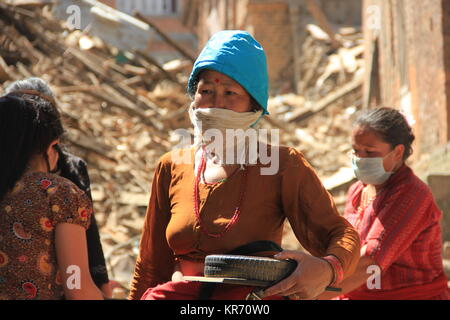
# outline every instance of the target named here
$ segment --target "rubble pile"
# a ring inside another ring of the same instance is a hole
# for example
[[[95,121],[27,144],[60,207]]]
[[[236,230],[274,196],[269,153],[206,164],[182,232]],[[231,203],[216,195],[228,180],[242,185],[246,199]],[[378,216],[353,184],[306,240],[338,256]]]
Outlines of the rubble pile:
[[[299,86],[300,95],[289,94],[272,97],[269,102],[269,109],[273,118],[271,122],[282,130],[282,144],[293,146],[301,150],[315,169],[327,188],[331,191],[352,181],[353,177],[348,152],[351,151],[350,136],[352,125],[357,111],[361,109],[362,103],[362,89],[364,70],[363,46],[361,31],[355,28],[340,28],[335,37],[341,41],[341,47],[332,51],[329,37],[317,25],[307,25],[308,35],[303,44],[302,54],[300,58],[301,74]],[[343,200],[340,193],[336,193],[338,205],[342,205]]]
[[[362,106],[362,90],[364,66],[362,34],[359,29],[351,27],[337,28],[338,32],[335,36],[342,45],[338,48],[333,49],[329,36],[317,26],[310,24],[307,28],[307,36],[302,45],[302,54],[299,62],[301,75],[298,90],[301,94],[287,94],[274,96],[269,99],[269,110],[272,115],[264,120],[280,130],[280,144],[294,147],[301,151],[312,165],[325,186],[332,194],[338,208],[342,214],[347,190],[351,183],[355,181],[348,154],[351,150],[350,136],[353,122],[357,112]],[[287,222],[283,239],[283,249],[302,249]]]
[[[173,133],[177,129],[191,127],[186,111],[189,105],[189,98],[186,94],[187,79],[192,65],[190,61],[174,61],[162,66],[144,52],[121,52],[97,39],[81,32],[67,30],[62,22],[53,18],[49,5],[16,6],[0,3],[0,83],[4,88],[12,81],[38,75],[50,84],[66,121],[68,149],[88,162],[96,217],[99,227],[110,276],[127,288],[137,255],[137,247],[148,201],[154,167],[160,157],[178,143]],[[302,71],[301,95],[288,94],[272,97],[269,102],[270,117],[266,117],[261,123],[262,128],[280,129],[280,144],[296,147],[303,152],[330,190],[348,183],[352,178],[343,168],[348,167],[349,160],[346,154],[350,149],[349,138],[353,116],[361,106],[362,62],[361,34],[355,30],[344,29],[338,34],[343,46],[331,53],[329,42],[317,26],[310,25],[308,37],[303,49]],[[298,244],[288,227],[283,242],[288,249],[298,248]]]

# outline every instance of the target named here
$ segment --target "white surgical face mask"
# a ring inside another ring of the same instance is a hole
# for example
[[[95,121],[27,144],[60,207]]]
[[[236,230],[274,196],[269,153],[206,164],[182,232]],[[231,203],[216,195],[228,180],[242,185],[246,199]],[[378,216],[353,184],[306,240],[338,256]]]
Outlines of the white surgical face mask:
[[[367,158],[361,158],[354,155],[352,157],[352,165],[356,178],[365,184],[378,185],[382,184],[386,182],[393,172],[386,172],[383,165],[383,159],[385,159],[381,157]]]

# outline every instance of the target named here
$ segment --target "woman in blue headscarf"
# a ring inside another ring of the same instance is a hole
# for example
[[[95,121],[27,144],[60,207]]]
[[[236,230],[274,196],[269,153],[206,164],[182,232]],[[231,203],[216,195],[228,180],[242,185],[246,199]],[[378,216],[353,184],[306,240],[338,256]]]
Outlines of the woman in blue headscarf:
[[[259,119],[268,114],[268,79],[266,57],[263,48],[249,33],[242,31],[221,31],[212,36],[195,62],[188,84],[188,91],[193,100],[188,112],[194,127],[194,144],[190,148],[169,152],[161,158],[155,173],[129,299],[197,299],[202,286],[197,282],[182,281],[177,275],[190,276],[203,276],[205,255],[223,254],[243,245],[260,240],[269,240],[281,246],[284,221],[288,219],[298,240],[310,253],[284,251],[276,255],[278,259],[295,259],[299,264],[289,278],[266,290],[266,297],[287,296],[296,299],[311,299],[322,293],[327,286],[336,284],[352,272],[359,259],[359,238],[357,232],[338,213],[332,199],[303,155],[293,148],[276,146],[262,143],[259,138],[262,131],[257,129]],[[253,288],[233,285],[220,285],[214,292],[212,299],[244,299]]]

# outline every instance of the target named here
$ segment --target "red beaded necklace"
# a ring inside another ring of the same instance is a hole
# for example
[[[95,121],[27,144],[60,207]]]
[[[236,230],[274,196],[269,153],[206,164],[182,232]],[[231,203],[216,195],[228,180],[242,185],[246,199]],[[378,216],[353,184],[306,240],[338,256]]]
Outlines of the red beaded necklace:
[[[240,208],[245,195],[247,185],[247,181],[248,175],[247,168],[246,166],[243,172],[243,181],[239,197],[238,202],[233,215],[229,222],[225,227],[223,231],[219,233],[209,233],[206,229],[202,224],[199,209],[199,201],[200,203],[199,194],[199,185],[201,176],[203,175],[206,168],[206,151],[203,147],[203,151],[201,161],[199,165],[197,173],[194,178],[193,202],[194,204],[194,212],[201,231],[208,236],[215,238],[219,238],[223,236],[226,232],[230,230],[232,226],[236,223],[239,218],[240,212]]]

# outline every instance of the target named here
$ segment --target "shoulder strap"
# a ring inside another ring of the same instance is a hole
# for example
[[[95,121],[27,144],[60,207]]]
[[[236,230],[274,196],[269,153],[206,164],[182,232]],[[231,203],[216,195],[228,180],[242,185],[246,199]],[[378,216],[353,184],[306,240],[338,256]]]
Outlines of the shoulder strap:
[[[279,246],[279,245],[274,242],[266,240],[259,240],[261,241],[257,241],[246,244],[234,249],[230,252],[227,254],[240,255],[244,255],[253,254],[258,252],[271,251],[275,251],[280,252],[284,250]]]

